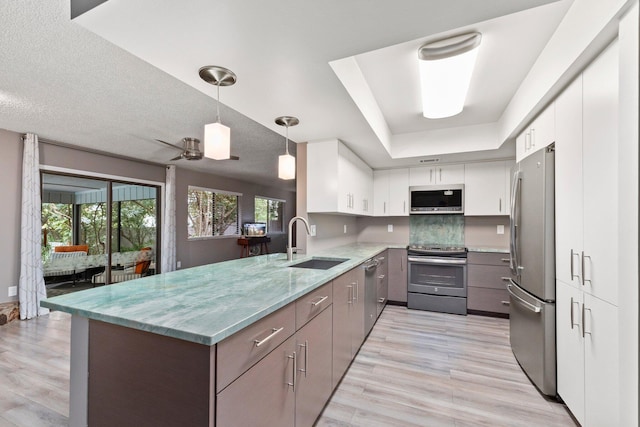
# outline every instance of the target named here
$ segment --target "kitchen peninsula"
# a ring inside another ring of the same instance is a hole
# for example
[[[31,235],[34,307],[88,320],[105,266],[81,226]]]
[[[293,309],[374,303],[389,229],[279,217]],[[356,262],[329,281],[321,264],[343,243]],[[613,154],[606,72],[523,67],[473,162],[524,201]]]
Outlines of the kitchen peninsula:
[[[364,340],[364,270],[359,267],[362,262],[384,252],[389,244],[361,244],[343,246],[309,256],[299,256],[288,262],[285,254],[272,254],[201,266],[43,300],[42,306],[72,314],[70,426],[131,425],[189,425],[193,426],[258,425],[312,425]],[[305,260],[325,257],[347,260],[326,270],[290,267]]]

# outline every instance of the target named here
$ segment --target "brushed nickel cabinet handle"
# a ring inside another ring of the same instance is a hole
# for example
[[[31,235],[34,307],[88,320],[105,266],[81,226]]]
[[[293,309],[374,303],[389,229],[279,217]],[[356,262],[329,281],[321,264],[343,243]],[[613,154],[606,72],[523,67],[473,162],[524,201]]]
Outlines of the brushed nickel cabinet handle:
[[[433,183],[433,169],[430,169],[430,182]]]
[[[530,133],[530,147],[534,147],[536,146],[535,141],[535,128],[531,128]]]
[[[509,306],[510,304],[510,302],[508,301],[503,301],[505,300],[501,301],[502,304],[506,306]]]
[[[386,213],[386,202],[383,202],[383,213]]]
[[[501,280],[507,282],[509,282],[510,281],[510,277],[501,277]]]
[[[383,280],[385,277],[385,275],[380,275],[379,274],[378,279]]]
[[[584,286],[586,282],[592,283],[591,279],[587,279],[586,276],[586,266],[585,259],[589,259],[591,262],[591,257],[587,255],[584,254],[584,251],[582,251],[582,276],[583,286]]]
[[[379,298],[378,303],[383,303],[385,302],[385,298],[383,297],[381,298]]]
[[[353,304],[353,286],[351,285],[349,285],[347,286],[348,290],[348,304]]]
[[[511,262],[510,261],[510,258],[502,258],[501,261],[507,263]]]
[[[359,285],[357,281],[352,284],[355,285],[354,290],[355,292],[354,301],[357,302],[359,298]]]
[[[503,199],[499,198],[499,212],[502,212],[502,200]]]
[[[573,308],[574,306],[574,302],[573,297],[571,297],[570,306],[570,315],[571,328],[572,330],[575,325],[574,320],[574,312]]]
[[[295,350],[291,355],[287,356],[288,358],[293,360],[293,375],[292,382],[288,382],[287,385],[292,387],[292,391],[295,393],[296,386],[297,362],[297,356]]]
[[[320,297],[320,298],[321,299],[315,302],[312,301],[311,304],[315,307],[319,305],[323,302],[328,299],[328,296]]]
[[[584,339],[586,334],[592,335],[590,334],[593,334],[589,331],[586,331],[586,311],[589,311],[591,314],[591,309],[586,308],[585,304],[583,302],[582,309],[582,336]]]
[[[304,368],[299,369],[300,372],[304,373],[305,378],[307,377],[308,365],[308,355],[309,347],[308,342],[306,339],[304,344],[299,344],[299,347],[304,348],[305,353],[304,360]]]
[[[254,340],[255,346],[255,347],[259,347],[264,344],[270,340],[284,329],[284,327],[279,327],[281,328],[272,328],[272,333],[263,339],[261,340]]]

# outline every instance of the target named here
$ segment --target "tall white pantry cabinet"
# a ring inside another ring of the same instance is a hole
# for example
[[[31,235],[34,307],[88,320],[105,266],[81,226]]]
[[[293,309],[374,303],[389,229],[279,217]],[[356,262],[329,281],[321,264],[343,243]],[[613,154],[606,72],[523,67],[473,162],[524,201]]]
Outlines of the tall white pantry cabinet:
[[[556,127],[556,268],[557,290],[556,299],[557,321],[557,391],[582,426],[619,425],[619,374],[618,309],[618,211],[618,105],[618,45],[616,41],[607,48],[555,101]]]

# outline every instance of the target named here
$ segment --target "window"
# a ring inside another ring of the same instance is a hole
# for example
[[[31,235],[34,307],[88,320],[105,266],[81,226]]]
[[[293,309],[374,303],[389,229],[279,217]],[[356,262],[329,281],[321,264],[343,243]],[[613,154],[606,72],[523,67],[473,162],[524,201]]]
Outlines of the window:
[[[266,223],[266,233],[280,233],[284,232],[284,206],[285,202],[284,200],[274,199],[256,196],[255,199],[255,222]]]
[[[238,199],[241,194],[209,189],[198,188],[190,186],[188,190],[188,238],[199,238],[215,236],[235,236],[240,234],[238,204]]]

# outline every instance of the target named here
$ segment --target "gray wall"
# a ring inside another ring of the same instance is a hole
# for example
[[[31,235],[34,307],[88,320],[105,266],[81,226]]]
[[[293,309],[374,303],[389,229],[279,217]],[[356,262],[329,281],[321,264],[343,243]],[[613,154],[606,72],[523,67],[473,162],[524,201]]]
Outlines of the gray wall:
[[[254,196],[257,195],[285,200],[285,222],[290,219],[295,211],[295,193],[271,187],[262,186],[204,173],[191,171],[178,167],[176,171],[176,186],[177,260],[181,261],[183,268],[240,257],[240,249],[235,238],[212,239],[187,241],[187,187],[191,185],[243,193],[240,207],[242,222],[253,221],[254,203]],[[2,198],[4,206],[0,211],[0,255],[0,303],[14,301],[18,297],[8,297],[8,287],[18,285],[20,265],[20,220],[22,145],[21,134],[0,129],[0,178],[3,184]],[[165,181],[165,167],[81,151],[44,143],[40,143],[40,164],[46,167],[55,167],[161,183]],[[269,247],[271,252],[285,252],[286,234],[271,235],[272,241]]]
[[[187,219],[187,193],[189,185],[201,187],[242,193],[240,209],[241,223],[254,221],[254,199],[255,195],[285,200],[285,227],[295,211],[295,193],[272,187],[267,187],[184,169],[176,169],[176,219],[177,229],[176,233],[177,261],[181,262],[183,268],[238,258],[240,254],[240,248],[237,244],[237,238],[229,238],[225,237],[193,240],[188,240]],[[270,234],[271,242],[269,246],[270,253],[285,252],[286,242],[286,234]]]
[[[22,147],[21,135],[0,129],[0,180],[2,184],[2,199],[3,207],[0,211],[0,303],[18,300],[17,297],[8,297],[8,287],[18,285],[20,264],[20,224]]]

